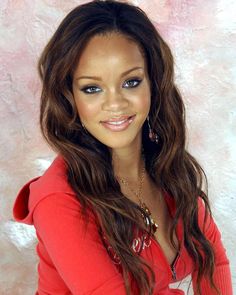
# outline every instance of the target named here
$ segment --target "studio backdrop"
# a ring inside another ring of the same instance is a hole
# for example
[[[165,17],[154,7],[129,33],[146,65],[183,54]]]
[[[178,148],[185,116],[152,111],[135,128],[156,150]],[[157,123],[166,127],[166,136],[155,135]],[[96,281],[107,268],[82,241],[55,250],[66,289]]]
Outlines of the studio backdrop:
[[[234,289],[236,293],[236,259],[235,252],[236,220],[236,100],[236,60],[235,56],[236,40],[236,24],[235,20],[236,2],[232,0],[133,0],[131,2],[141,7],[153,21],[172,49],[175,59],[175,74],[176,82],[183,95],[187,113],[188,149],[201,163],[208,177],[210,198],[214,217],[222,233],[222,238],[231,262]],[[72,8],[86,1],[66,0],[0,0],[0,146],[0,295],[33,295],[37,282],[37,258],[35,252],[36,239],[33,227],[15,223],[12,217],[12,206],[18,190],[29,179],[42,174],[52,161],[54,154],[42,139],[39,129],[39,101],[41,88],[36,68],[38,58],[42,50],[62,19]],[[181,288],[186,289],[187,283],[183,282]]]

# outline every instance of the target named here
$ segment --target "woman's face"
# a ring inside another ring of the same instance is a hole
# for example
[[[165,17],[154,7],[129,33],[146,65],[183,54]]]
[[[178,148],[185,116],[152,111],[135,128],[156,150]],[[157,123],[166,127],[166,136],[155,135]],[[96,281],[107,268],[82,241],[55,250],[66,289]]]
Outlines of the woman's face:
[[[150,104],[151,100],[150,95],[150,88],[148,76],[144,58],[139,47],[135,42],[120,34],[113,33],[108,35],[95,35],[89,42],[83,51],[75,71],[73,79],[73,93],[79,116],[86,129],[98,140],[107,146],[113,149],[127,148],[127,147],[141,143],[142,126],[149,112]]]

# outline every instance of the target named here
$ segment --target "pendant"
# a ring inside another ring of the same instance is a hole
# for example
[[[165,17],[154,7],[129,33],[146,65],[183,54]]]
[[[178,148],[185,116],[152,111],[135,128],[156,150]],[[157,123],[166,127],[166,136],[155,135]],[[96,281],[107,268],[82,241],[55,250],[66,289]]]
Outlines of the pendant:
[[[140,205],[140,206],[145,212],[149,217],[150,219],[151,225],[151,229],[153,234],[157,231],[158,225],[153,218],[152,219],[151,213],[149,209],[143,201]],[[149,220],[143,213],[142,216],[144,219],[145,224],[148,226],[150,225]]]
[[[152,224],[152,228],[154,234],[157,230],[158,226],[158,225],[152,218],[152,222],[151,220]]]

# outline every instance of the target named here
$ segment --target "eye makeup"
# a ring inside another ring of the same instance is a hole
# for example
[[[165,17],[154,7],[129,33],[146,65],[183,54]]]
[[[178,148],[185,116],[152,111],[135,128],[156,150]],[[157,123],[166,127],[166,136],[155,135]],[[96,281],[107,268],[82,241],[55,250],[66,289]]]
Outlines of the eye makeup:
[[[127,80],[122,84],[122,88],[130,89],[138,87],[142,81],[142,79],[140,78],[135,77]],[[81,88],[80,87],[80,91],[81,91],[86,94],[93,94],[101,92],[102,90],[99,86],[95,85],[88,85]]]

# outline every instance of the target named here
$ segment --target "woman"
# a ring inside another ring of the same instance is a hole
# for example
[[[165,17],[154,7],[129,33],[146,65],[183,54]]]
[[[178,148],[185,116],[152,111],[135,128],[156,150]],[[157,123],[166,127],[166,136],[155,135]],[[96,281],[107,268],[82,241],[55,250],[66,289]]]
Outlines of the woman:
[[[39,256],[39,284],[37,294],[173,294],[184,294],[182,290],[173,289],[168,285],[191,274],[195,294],[232,294],[229,264],[220,238],[220,234],[211,216],[207,194],[202,191],[204,174],[198,163],[185,149],[185,127],[183,102],[173,80],[173,59],[169,48],[142,10],[132,5],[114,1],[94,1],[77,7],[67,15],[44,50],[39,61],[39,71],[43,86],[41,99],[40,120],[43,135],[58,155],[44,175],[30,181],[20,191],[14,207],[15,220],[34,225],[38,236],[37,252]]]

